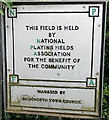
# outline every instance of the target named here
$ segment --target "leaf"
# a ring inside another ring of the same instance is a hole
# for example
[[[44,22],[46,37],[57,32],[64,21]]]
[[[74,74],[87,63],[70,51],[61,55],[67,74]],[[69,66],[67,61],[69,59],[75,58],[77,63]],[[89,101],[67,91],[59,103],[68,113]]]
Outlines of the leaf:
[[[108,37],[109,35],[109,31],[108,30],[106,34],[107,34]]]
[[[1,9],[0,7],[0,12],[3,16],[4,14],[2,7]]]
[[[12,2],[9,0],[2,0],[6,5],[9,9],[12,9]]]
[[[4,2],[9,9],[12,9],[12,2]]]

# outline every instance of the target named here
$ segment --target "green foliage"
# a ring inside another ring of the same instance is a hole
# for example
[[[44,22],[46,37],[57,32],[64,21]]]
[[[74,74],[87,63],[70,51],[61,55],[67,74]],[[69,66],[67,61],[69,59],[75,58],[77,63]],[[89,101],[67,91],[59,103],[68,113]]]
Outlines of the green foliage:
[[[109,120],[109,84],[105,82],[104,84],[103,97],[103,119],[105,120]]]
[[[105,61],[104,76],[104,86],[103,89],[104,87],[103,94],[103,115],[102,113],[103,117],[103,120],[109,120],[109,4],[108,2],[107,11],[107,16],[106,31],[106,37],[105,52]]]
[[[9,1],[5,0],[2,0],[2,2],[3,6],[8,7],[10,9],[12,9],[12,2],[8,0]],[[2,7],[2,4],[0,8],[0,12],[3,16],[4,14]]]
[[[24,114],[26,115],[22,114],[7,114],[9,113],[5,114],[4,119],[9,120],[48,120],[48,117],[46,116],[40,116],[36,115]]]
[[[11,9],[12,9],[12,2],[6,2],[6,0],[3,0],[3,1],[8,8]]]
[[[108,36],[109,38],[109,3],[108,1],[107,12],[107,17],[106,30],[106,36]]]

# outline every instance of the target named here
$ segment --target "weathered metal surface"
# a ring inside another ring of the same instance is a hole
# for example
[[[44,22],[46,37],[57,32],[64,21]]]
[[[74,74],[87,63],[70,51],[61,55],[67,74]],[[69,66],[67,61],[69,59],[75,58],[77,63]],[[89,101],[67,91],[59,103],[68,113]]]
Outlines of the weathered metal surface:
[[[12,11],[5,9],[6,35],[6,47],[7,73],[7,107],[6,111],[9,112],[26,113],[65,117],[90,118],[99,118],[101,115],[101,110],[99,106],[101,106],[101,101],[102,83],[103,61],[104,39],[105,6],[107,4],[104,2],[75,2],[63,3],[33,3],[35,4],[29,3],[14,3]]]
[[[1,21],[1,17],[2,17],[0,13],[0,119],[2,119],[2,103],[3,105],[2,96],[2,91],[3,93],[2,88],[2,27],[1,23],[2,25]],[[1,7],[1,3],[0,1],[0,5]]]

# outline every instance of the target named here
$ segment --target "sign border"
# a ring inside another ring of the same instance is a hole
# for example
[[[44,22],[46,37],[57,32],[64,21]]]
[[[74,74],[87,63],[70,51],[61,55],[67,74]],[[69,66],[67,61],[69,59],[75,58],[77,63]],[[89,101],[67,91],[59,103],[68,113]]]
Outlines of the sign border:
[[[103,85],[103,74],[104,62],[103,64],[104,60],[104,55],[103,57],[104,53],[104,41],[105,33],[104,31],[105,27],[106,13],[105,15],[106,9],[106,2],[102,1],[104,2],[99,1],[101,2],[89,1],[91,2],[87,1],[89,2],[85,1],[87,2],[82,1],[84,2],[13,2],[13,6],[15,5],[19,5],[17,6],[22,5],[57,5],[57,4],[61,5],[65,5],[65,4],[69,5],[74,4],[72,5],[77,4],[84,4],[82,5],[87,4],[102,4],[103,6],[103,13],[102,22],[103,20],[102,29],[102,39],[101,44],[102,42],[101,47],[101,54],[100,65],[101,63],[100,68],[100,83],[99,90],[102,91]],[[101,100],[102,102],[102,92],[100,92],[99,97],[100,102],[99,106],[100,104],[99,109],[99,115],[98,115],[95,117],[99,116],[97,117],[101,118],[101,113],[102,111],[101,106],[102,108],[101,102],[102,104]],[[5,29],[6,20],[4,23],[5,32],[4,30],[5,41],[4,39],[5,46],[3,47],[6,48],[6,35],[5,37],[6,33],[6,27]],[[5,49],[5,53],[2,54],[5,56],[5,68],[7,68],[6,53],[6,49]],[[6,95],[4,95],[6,98],[7,94],[6,96],[7,92],[6,93],[7,89],[7,85],[5,89],[6,89],[6,90],[4,94]],[[6,83],[7,80],[4,80],[4,84],[8,85]],[[5,74],[7,77],[7,71],[6,69]],[[4,14],[4,20],[5,20],[5,16],[6,17]],[[10,112],[16,112],[14,111],[10,110],[12,111]],[[64,116],[63,114],[62,116],[66,117],[66,115]],[[73,117],[71,116],[73,115],[69,116],[69,117]],[[7,107],[7,105],[6,103],[8,102],[5,103]],[[6,111],[8,111],[7,109]],[[22,113],[21,111],[20,113]],[[87,114],[86,116],[88,116]],[[89,116],[91,116],[90,114]],[[94,116],[93,114],[92,116]],[[13,21],[13,18],[12,19]]]

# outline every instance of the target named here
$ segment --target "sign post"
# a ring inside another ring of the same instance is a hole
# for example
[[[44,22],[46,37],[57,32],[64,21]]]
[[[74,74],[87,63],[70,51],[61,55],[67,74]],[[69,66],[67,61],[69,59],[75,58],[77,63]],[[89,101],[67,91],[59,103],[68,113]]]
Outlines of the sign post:
[[[63,117],[82,118],[95,118],[93,119],[101,118],[101,104],[103,77],[103,67],[104,45],[104,33],[105,23],[106,1],[79,1],[75,2],[23,2],[19,3],[15,2],[12,10],[5,9],[5,15],[6,49],[5,53],[7,70],[6,75],[7,87],[6,112],[17,113],[25,113],[43,115]]]
[[[2,68],[1,70],[2,66],[2,62],[0,64],[0,120],[2,119]],[[0,60],[2,61],[2,48],[1,50],[2,47],[2,43],[1,45],[2,41],[2,37],[1,28],[0,31]],[[0,29],[1,27],[1,21],[0,23]],[[1,19],[1,14],[0,16],[0,21]]]

